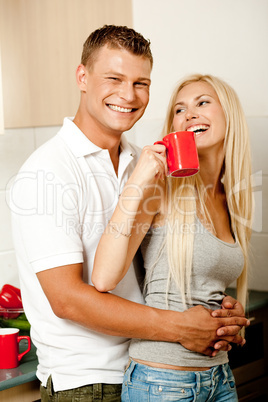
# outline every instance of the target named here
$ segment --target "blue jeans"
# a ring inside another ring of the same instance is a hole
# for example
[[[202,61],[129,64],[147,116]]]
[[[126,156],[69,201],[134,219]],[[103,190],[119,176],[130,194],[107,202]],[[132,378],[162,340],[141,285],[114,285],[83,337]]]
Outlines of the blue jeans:
[[[228,364],[217,366],[205,371],[199,371],[195,372],[154,368],[131,361],[131,362],[125,373],[123,384],[121,400],[127,402],[170,401],[181,401],[186,402],[195,401],[202,402],[206,401],[221,402],[238,402],[234,378],[231,370]]]

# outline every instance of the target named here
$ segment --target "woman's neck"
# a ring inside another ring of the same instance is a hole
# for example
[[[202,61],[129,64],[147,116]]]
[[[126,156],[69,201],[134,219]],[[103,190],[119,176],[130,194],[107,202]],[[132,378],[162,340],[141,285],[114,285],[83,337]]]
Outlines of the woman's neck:
[[[201,156],[199,157],[200,171],[200,175],[202,179],[204,185],[206,189],[212,197],[223,193],[223,187],[221,181],[222,175],[222,171],[224,160],[224,156],[217,154],[218,155]]]

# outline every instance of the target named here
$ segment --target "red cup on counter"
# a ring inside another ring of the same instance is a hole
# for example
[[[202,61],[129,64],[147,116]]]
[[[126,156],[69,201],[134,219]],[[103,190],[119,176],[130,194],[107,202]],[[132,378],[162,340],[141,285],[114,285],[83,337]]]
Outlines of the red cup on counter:
[[[167,153],[168,176],[177,177],[183,177],[195,175],[199,170],[199,162],[195,139],[195,133],[190,131],[183,131],[179,132],[173,132],[165,136],[162,141],[158,141],[153,144],[161,144],[166,146]]]
[[[21,359],[24,355],[30,351],[31,347],[31,342],[29,336],[19,336],[19,329],[15,328],[0,328],[0,369],[9,369],[14,368],[18,366]],[[26,339],[28,343],[27,349],[23,352],[19,354],[19,344],[22,339]]]

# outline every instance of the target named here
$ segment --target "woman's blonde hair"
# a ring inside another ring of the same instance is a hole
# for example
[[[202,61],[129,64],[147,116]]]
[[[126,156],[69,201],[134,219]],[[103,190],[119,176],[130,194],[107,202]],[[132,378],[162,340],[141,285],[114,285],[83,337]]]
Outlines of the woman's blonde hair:
[[[174,106],[178,94],[183,87],[195,82],[205,82],[212,86],[217,94],[226,118],[226,131],[224,147],[225,153],[221,179],[224,187],[232,231],[240,245],[244,256],[244,268],[237,282],[237,298],[245,308],[247,293],[247,283],[248,251],[251,232],[252,216],[251,164],[251,159],[247,124],[238,96],[230,86],[219,78],[209,75],[196,74],[187,77],[177,84],[170,101],[162,134],[164,136],[173,131]],[[166,198],[168,213],[167,247],[170,271],[170,276],[176,283],[180,290],[184,305],[191,304],[190,284],[193,255],[194,232],[192,229],[195,223],[197,207],[203,223],[212,224],[205,202],[205,189],[201,178],[199,174],[191,177],[181,179],[167,178],[167,194]]]

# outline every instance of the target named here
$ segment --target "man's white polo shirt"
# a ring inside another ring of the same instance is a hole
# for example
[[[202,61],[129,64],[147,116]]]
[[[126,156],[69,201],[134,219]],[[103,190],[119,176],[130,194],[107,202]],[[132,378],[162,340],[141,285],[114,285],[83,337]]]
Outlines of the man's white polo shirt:
[[[102,149],[91,143],[72,121],[66,118],[63,126],[56,136],[35,151],[22,167],[10,192],[10,205],[12,216],[15,249],[18,263],[24,307],[31,326],[31,337],[37,348],[39,362],[37,376],[45,387],[48,376],[52,375],[53,383],[55,391],[74,388],[91,383],[121,383],[128,355],[128,339],[103,335],[89,330],[69,321],[57,317],[53,312],[36,277],[37,272],[55,267],[83,262],[84,280],[89,283],[91,275],[96,248],[102,233],[115,208],[120,194],[139,157],[140,150],[127,142],[126,138],[122,135],[118,176],[117,178],[107,149]],[[125,277],[112,293],[139,303],[143,303],[141,292],[132,266]]]

